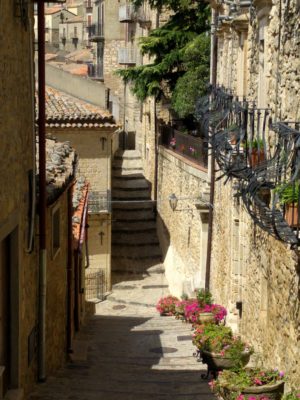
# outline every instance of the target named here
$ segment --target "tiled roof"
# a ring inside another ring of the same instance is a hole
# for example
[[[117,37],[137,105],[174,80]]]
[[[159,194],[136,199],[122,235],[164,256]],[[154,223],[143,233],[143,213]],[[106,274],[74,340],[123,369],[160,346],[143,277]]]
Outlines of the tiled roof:
[[[80,242],[80,236],[83,222],[84,213],[84,209],[87,205],[86,203],[87,199],[88,187],[88,183],[84,177],[79,177],[74,187],[73,195],[72,199],[73,207],[72,226],[73,240],[73,245],[76,249]]]
[[[83,16],[77,16],[73,17],[65,21],[65,23],[69,24],[72,23],[76,23],[83,22],[84,20]]]
[[[59,142],[52,138],[48,137],[46,140],[46,180],[47,200],[48,204],[54,202],[65,189],[73,178],[75,173],[76,154],[73,148],[71,147],[69,142]],[[37,150],[36,154],[37,170],[39,165],[38,152],[38,141],[37,144]]]
[[[63,11],[62,10],[61,6],[55,6],[51,7],[45,8],[45,14],[48,15],[54,14],[59,11]]]
[[[46,126],[52,128],[78,128],[82,129],[101,128],[115,129],[118,127],[114,120],[113,116],[108,112],[98,107],[62,92],[48,86],[46,89]]]

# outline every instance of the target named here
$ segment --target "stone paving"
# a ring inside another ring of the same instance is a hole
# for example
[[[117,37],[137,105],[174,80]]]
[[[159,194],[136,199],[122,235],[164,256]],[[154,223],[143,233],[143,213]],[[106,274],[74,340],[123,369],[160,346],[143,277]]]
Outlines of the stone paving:
[[[46,383],[38,385],[36,391],[32,393],[28,400],[128,400],[176,400],[210,400],[214,398],[210,392],[207,382],[200,379],[201,371],[205,370],[204,366],[193,357],[194,348],[190,340],[191,332],[190,326],[172,317],[162,317],[155,311],[155,304],[158,298],[168,294],[168,289],[161,264],[150,268],[144,276],[130,276],[125,280],[118,279],[111,296],[96,306],[96,315],[92,317],[76,338],[72,360],[53,377],[48,377]]]

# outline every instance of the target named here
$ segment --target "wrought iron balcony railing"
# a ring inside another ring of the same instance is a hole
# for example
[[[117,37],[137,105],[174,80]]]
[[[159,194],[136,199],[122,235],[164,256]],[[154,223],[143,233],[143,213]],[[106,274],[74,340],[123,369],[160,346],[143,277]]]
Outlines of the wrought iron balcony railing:
[[[118,51],[118,62],[119,64],[128,65],[134,65],[137,63],[138,57],[138,50],[134,47],[127,47],[125,48],[119,48]]]
[[[135,18],[135,14],[133,5],[131,4],[126,4],[128,5],[123,5],[119,7],[119,22],[125,23],[126,22],[133,22]]]
[[[206,168],[207,168],[207,143],[202,137],[196,136],[176,130],[174,127],[166,125],[160,125],[160,144],[168,148],[190,160]]]
[[[89,38],[90,41],[94,41],[95,42],[104,40],[104,28],[102,24],[98,23],[99,24],[94,24],[87,26],[87,30]]]
[[[217,94],[212,100],[213,110],[223,110],[225,117],[212,127],[211,147],[220,168],[227,178],[237,178],[239,183],[237,195],[241,196],[248,212],[256,224],[273,236],[280,240],[295,246],[300,245],[300,215],[298,211],[300,204],[300,123],[280,122],[272,125],[271,116],[271,110],[256,108],[254,103],[244,101],[238,102],[233,98],[224,106],[224,97]]]
[[[105,191],[95,191],[89,192],[88,207],[88,211],[90,214],[109,213],[111,212],[111,192],[112,191],[109,190]]]
[[[98,80],[103,80],[103,64],[88,64],[88,76],[93,79]]]

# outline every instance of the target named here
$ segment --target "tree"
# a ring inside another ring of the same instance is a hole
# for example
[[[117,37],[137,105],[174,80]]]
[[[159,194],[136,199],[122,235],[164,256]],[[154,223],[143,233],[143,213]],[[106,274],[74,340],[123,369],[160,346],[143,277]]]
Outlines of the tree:
[[[143,101],[149,96],[154,96],[159,99],[162,94],[167,95],[171,94],[172,105],[175,111],[182,117],[192,113],[196,97],[202,94],[208,80],[209,72],[209,37],[205,35],[209,27],[209,12],[208,5],[204,2],[189,0],[149,0],[150,6],[159,10],[166,8],[172,10],[173,14],[165,25],[151,31],[148,37],[140,38],[140,48],[143,55],[149,55],[153,61],[149,64],[117,71],[125,82],[132,82],[132,90],[139,100]],[[142,4],[143,0],[133,0],[132,2],[136,8]]]

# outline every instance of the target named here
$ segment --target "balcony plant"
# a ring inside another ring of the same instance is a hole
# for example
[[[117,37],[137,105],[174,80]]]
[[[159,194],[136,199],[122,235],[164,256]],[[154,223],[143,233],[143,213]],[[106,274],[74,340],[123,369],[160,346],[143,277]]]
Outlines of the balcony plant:
[[[250,165],[251,167],[255,167],[263,161],[264,161],[265,157],[264,150],[264,144],[262,139],[254,139],[252,140],[247,142],[248,153]]]
[[[177,297],[169,295],[169,296],[161,298],[158,302],[156,306],[157,311],[159,312],[161,316],[171,316],[175,315],[175,307],[176,303],[180,300]]]
[[[198,326],[195,330],[194,334],[193,343],[197,348],[200,353],[203,362],[207,364],[209,369],[213,371],[221,371],[225,369],[237,369],[243,367],[248,363],[253,350],[249,345],[242,341],[240,337],[233,335],[231,328],[225,326],[209,324],[207,325]]]
[[[274,369],[272,370],[256,368],[246,368],[233,371],[234,370],[225,370],[219,374],[217,379],[210,382],[210,384],[212,391],[225,400],[280,400],[283,394],[284,386],[284,373]]]
[[[169,145],[170,148],[172,149],[176,149],[176,138],[173,137],[170,142]]]
[[[185,306],[185,317],[186,321],[194,324],[211,323],[213,322],[218,323],[222,321],[226,317],[227,313],[226,309],[222,306],[217,304],[210,304],[200,305],[196,299]]]
[[[280,204],[284,206],[285,210],[285,218],[288,224],[293,227],[298,227],[298,212],[299,190],[299,183],[289,183],[275,187],[275,193],[277,193],[279,197]]]

